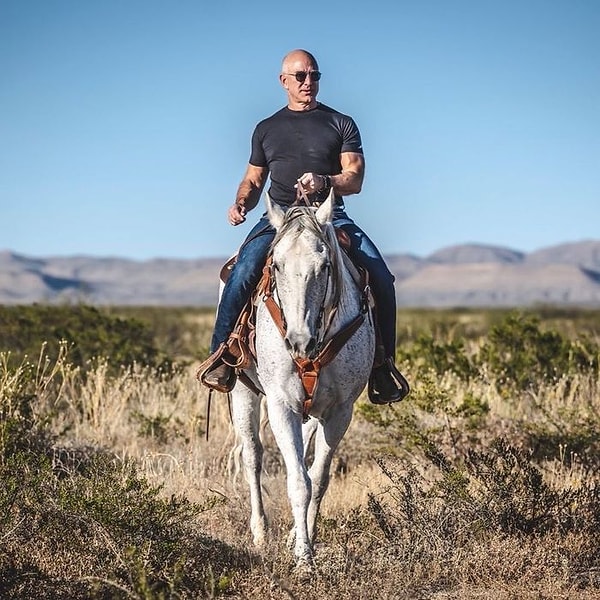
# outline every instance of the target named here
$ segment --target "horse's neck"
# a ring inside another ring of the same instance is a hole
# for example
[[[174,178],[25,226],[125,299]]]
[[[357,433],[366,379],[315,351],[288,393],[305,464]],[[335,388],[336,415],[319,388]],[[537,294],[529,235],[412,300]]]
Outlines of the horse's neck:
[[[336,261],[341,273],[341,287],[337,313],[337,321],[343,325],[350,318],[354,317],[360,309],[361,303],[362,287],[363,279],[358,269],[353,263],[347,253],[342,250],[340,246],[336,244],[335,249],[337,254]]]
[[[341,268],[345,269],[346,273],[344,273],[343,277],[344,285],[349,285],[352,281],[356,286],[361,286],[363,278],[357,266],[353,263],[351,259],[345,251],[341,251]]]

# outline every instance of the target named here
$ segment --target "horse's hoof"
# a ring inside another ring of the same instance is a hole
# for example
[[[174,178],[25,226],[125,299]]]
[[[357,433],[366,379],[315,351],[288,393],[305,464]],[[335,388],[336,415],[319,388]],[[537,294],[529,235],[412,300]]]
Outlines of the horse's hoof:
[[[262,519],[259,519],[255,522],[251,522],[251,530],[253,538],[253,542],[256,547],[263,547],[266,545],[268,533],[268,529],[266,524],[266,520]]]
[[[305,583],[313,579],[315,575],[315,570],[314,563],[311,556],[307,558],[302,558],[298,560],[294,568],[293,573],[294,577],[301,583]]]

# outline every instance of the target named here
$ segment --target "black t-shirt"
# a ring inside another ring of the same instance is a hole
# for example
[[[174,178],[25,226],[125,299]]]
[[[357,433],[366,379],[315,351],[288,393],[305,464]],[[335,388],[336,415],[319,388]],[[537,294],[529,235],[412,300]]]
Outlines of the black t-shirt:
[[[269,192],[271,199],[281,205],[288,206],[296,200],[296,190],[294,186],[301,175],[306,172],[312,172],[324,175],[333,175],[341,173],[340,154],[346,152],[362,153],[362,145],[359,130],[352,118],[322,104],[318,104],[316,108],[306,111],[293,111],[286,107],[280,110],[257,125],[252,136],[252,148],[250,164],[260,167],[267,167],[270,172],[271,185]],[[337,197],[338,204],[343,204],[341,197]]]

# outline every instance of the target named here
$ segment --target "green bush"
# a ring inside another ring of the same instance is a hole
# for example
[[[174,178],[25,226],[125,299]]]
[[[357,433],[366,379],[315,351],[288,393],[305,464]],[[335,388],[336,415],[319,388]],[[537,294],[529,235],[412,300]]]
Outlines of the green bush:
[[[35,416],[33,407],[37,398],[36,369],[32,363],[24,363],[15,369],[9,369],[6,356],[0,354],[0,466],[16,454],[27,452],[42,452],[50,445],[50,438]]]
[[[41,385],[35,367],[28,362],[15,369],[9,368],[4,357],[0,362],[0,598],[147,598],[196,598],[199,594],[212,597],[226,591],[231,581],[230,568],[247,569],[245,557],[239,557],[226,545],[208,538],[199,528],[196,515],[223,502],[223,496],[209,496],[202,505],[190,503],[184,496],[164,497],[160,486],[152,486],[139,473],[134,463],[99,448],[57,446],[57,439],[48,434],[36,406]]]
[[[543,381],[555,380],[566,374],[597,371],[600,349],[596,343],[584,337],[574,342],[554,330],[542,330],[539,317],[516,313],[512,313],[501,323],[492,327],[488,336],[480,350],[478,358],[479,362],[487,366],[491,374],[496,375],[499,386],[505,386],[509,389],[525,390]]]
[[[403,348],[398,350],[398,358],[419,367],[431,370],[440,376],[448,372],[453,372],[461,379],[467,381],[477,374],[478,370],[476,365],[467,354],[462,340],[452,340],[445,343],[439,341],[429,334],[420,334],[410,348]]]
[[[0,306],[0,351],[10,352],[12,360],[17,364],[21,363],[25,357],[35,357],[39,355],[41,344],[46,343],[45,351],[51,361],[58,357],[62,341],[66,342],[69,349],[69,360],[75,365],[86,368],[90,361],[98,357],[109,357],[112,365],[131,365],[136,362],[151,366],[166,366],[170,363],[154,344],[153,333],[150,328],[133,318],[126,319],[105,314],[96,308],[83,305],[59,306],[30,305],[32,306]]]
[[[465,458],[450,459],[432,444],[424,453],[438,473],[429,480],[411,464],[400,459],[378,458],[377,462],[390,484],[383,499],[370,494],[369,509],[386,538],[391,541],[403,539],[407,534],[425,543],[427,536],[452,544],[462,541],[472,543],[483,532],[512,536],[578,534],[593,539],[600,535],[600,486],[595,482],[582,482],[580,486],[558,489],[546,482],[538,466],[534,464],[529,454],[511,445],[504,438],[496,438],[488,448],[469,451]],[[600,558],[600,550],[586,548],[588,562]],[[438,528],[434,533],[430,528],[437,524]]]
[[[241,564],[230,549],[202,534],[196,523],[195,516],[212,507],[216,501],[201,506],[191,503],[182,496],[162,498],[159,487],[149,485],[138,473],[134,465],[101,452],[96,452],[78,462],[76,471],[62,463],[58,470],[50,457],[21,453],[13,455],[0,469],[0,597],[5,598],[54,597],[69,598],[114,598],[129,597],[144,598],[195,597],[198,590],[214,592],[214,573],[221,573],[229,565]]]

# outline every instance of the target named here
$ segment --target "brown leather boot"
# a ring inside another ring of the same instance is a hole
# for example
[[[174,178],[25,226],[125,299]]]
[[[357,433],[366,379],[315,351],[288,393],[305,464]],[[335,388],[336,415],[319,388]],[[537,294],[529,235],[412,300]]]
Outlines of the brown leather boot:
[[[229,365],[219,360],[202,375],[202,383],[209,388],[225,393],[230,392],[236,384],[236,378],[235,369]]]
[[[196,377],[202,384],[211,389],[225,393],[230,392],[235,385],[237,378],[235,369],[232,365],[238,366],[239,362],[232,356],[226,343],[222,343],[205,361],[200,364],[196,372]]]
[[[378,405],[388,404],[400,401],[406,397],[410,390],[409,384],[401,373],[396,368],[391,358],[387,358],[383,364],[373,369],[369,380],[368,391],[368,395],[371,402]]]

